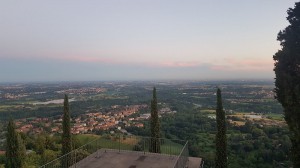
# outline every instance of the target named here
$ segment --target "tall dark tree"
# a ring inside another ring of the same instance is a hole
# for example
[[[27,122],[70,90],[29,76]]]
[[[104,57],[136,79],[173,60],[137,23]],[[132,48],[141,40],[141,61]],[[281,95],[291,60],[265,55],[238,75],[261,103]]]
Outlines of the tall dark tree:
[[[70,123],[70,119],[69,104],[68,97],[69,96],[65,95],[64,102],[64,108],[63,121],[62,125],[63,129],[62,140],[62,155],[68,154],[72,150],[71,133]],[[70,167],[71,165],[71,156],[65,156],[63,160],[62,158],[62,167]]]
[[[223,109],[221,94],[221,91],[218,87],[217,92],[217,100],[216,117],[217,125],[216,144],[216,168],[227,168],[227,146],[226,127],[225,116],[225,112]]]
[[[292,143],[292,147],[291,151],[293,163],[294,167],[300,167],[300,2],[296,2],[294,8],[289,8],[287,12],[288,14],[287,20],[291,23],[282,31],[278,33],[277,39],[282,47],[273,57],[275,64],[275,68],[274,69],[276,77],[274,90],[276,94],[275,98],[280,102],[283,107],[284,111],[285,119],[289,127],[290,133],[290,139]]]
[[[20,135],[16,132],[15,127],[14,121],[11,118],[10,120],[7,127],[6,144],[6,161],[5,168],[23,168],[24,166],[25,155],[26,151],[24,143]]]
[[[149,150],[150,152],[159,153],[161,152],[160,147],[160,126],[158,113],[157,100],[156,93],[156,89],[154,86],[153,91],[153,99],[151,101],[151,118],[150,122],[151,126],[151,140]]]

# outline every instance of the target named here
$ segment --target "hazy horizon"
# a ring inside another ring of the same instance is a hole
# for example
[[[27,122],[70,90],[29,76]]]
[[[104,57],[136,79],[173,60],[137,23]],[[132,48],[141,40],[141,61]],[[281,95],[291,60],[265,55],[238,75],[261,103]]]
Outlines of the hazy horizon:
[[[8,1],[1,3],[0,10],[1,29],[0,34],[0,83],[8,82],[99,81],[114,81],[189,80],[273,80],[274,76],[272,56],[280,49],[279,43],[276,39],[277,33],[288,25],[286,18],[288,8],[293,7],[295,2],[290,0],[282,1],[261,1],[257,0],[249,1],[189,1],[164,1],[152,0],[140,1],[136,0],[128,1],[113,0],[109,1],[44,1],[30,0],[18,2]]]
[[[42,83],[48,84],[67,83],[116,83],[140,83],[138,82],[145,83],[191,83],[195,82],[204,83],[213,83],[217,82],[218,83],[223,82],[228,83],[226,82],[233,83],[242,83],[240,82],[250,83],[254,82],[254,83],[258,82],[259,84],[260,82],[267,83],[274,83],[276,79],[201,79],[196,80],[194,79],[156,79],[136,80],[123,80],[119,79],[121,80],[70,80],[60,81],[56,80],[50,81],[51,80],[45,81],[47,80],[41,81],[37,81],[39,80],[33,81],[16,81],[4,82],[0,82],[0,85],[13,84],[11,85],[17,84],[15,85],[22,84],[44,84]]]

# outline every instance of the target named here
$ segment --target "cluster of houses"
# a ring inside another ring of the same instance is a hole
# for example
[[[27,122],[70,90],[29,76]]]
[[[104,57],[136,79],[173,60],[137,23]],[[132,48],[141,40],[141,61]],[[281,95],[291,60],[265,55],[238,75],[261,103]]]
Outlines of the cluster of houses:
[[[28,118],[24,119],[20,119],[15,122],[17,129],[15,129],[19,132],[28,133],[42,133],[44,130],[44,128],[51,127],[52,123],[49,119],[50,118]]]
[[[71,124],[71,134],[80,134],[89,133],[101,130],[108,130],[112,128],[123,130],[127,127],[133,126],[138,127],[144,127],[143,120],[147,120],[150,119],[150,113],[132,115],[138,112],[142,109],[148,108],[148,106],[144,104],[140,105],[122,106],[117,105],[111,106],[111,110],[105,113],[101,112],[88,112],[84,114],[78,116],[72,119]],[[51,118],[29,118],[16,120],[17,131],[20,132],[27,133],[36,134],[44,132],[51,133],[62,133],[62,126],[63,116],[58,116]],[[177,112],[172,110],[168,107],[164,107],[159,110],[159,116],[161,117],[162,114],[173,114]]]
[[[133,105],[131,106],[122,107],[118,106],[113,106],[112,108],[113,110],[107,113],[95,112],[83,114],[75,118],[75,123],[71,131],[74,134],[84,133],[91,132],[97,130],[107,130],[111,128],[123,129],[120,127],[121,124],[126,127],[131,126],[144,127],[143,123],[139,122],[139,117],[129,117],[133,114],[137,112],[141,109],[143,108],[147,108],[147,105]]]
[[[26,97],[29,95],[27,94],[18,94],[6,93],[1,96],[1,97],[5,99],[7,99],[16,100],[21,98]]]
[[[112,106],[111,111],[106,113],[98,112],[91,112],[83,114],[77,117],[72,119],[71,126],[71,134],[79,134],[91,132],[99,130],[107,130],[111,128],[116,128],[120,130],[123,129],[120,125],[124,127],[132,126],[141,127],[145,127],[141,120],[146,120],[150,118],[150,114],[135,115],[137,117],[133,117],[130,115],[137,113],[140,109],[147,108],[147,105],[133,105],[131,106],[125,106],[127,107],[119,106]],[[16,120],[16,125],[18,133],[19,132],[36,134],[44,132],[44,131],[52,133],[62,133],[62,116],[58,117],[50,118],[29,118]]]

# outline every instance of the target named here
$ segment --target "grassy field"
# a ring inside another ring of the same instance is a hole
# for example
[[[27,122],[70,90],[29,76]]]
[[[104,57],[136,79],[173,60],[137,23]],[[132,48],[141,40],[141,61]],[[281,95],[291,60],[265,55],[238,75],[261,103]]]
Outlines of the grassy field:
[[[200,109],[201,113],[214,113],[215,115],[216,111],[217,110],[207,109],[202,109],[201,111]]]
[[[5,111],[9,111],[7,110],[13,107],[10,105],[0,105],[0,112]]]
[[[234,125],[241,126],[245,125],[245,121],[231,121],[230,123]]]
[[[118,96],[112,95],[102,94],[99,94],[95,95],[89,97],[93,100],[111,99],[111,100],[118,99],[128,99],[128,96]]]
[[[138,142],[138,140],[131,140],[132,143],[128,143],[128,139],[127,141],[123,139],[113,138],[110,139],[102,137],[98,142],[101,147],[104,148],[112,149],[129,150],[133,150],[134,144],[135,146]]]
[[[47,107],[51,108],[56,107],[63,107],[63,105],[61,104],[55,104],[39,105],[31,105],[36,102],[29,103],[27,102],[21,102],[23,103],[14,104],[10,104],[0,105],[0,112],[13,111],[18,111],[23,110],[24,106],[25,108],[29,108],[31,110],[36,110],[41,107]]]
[[[75,136],[79,141],[81,144],[85,144],[94,140],[98,138],[100,138],[100,136],[99,135],[89,134],[77,134],[79,135],[75,135]]]
[[[208,97],[206,97],[194,96],[190,96],[193,98],[200,99],[204,99]]]
[[[284,118],[283,114],[279,114],[271,113],[272,114],[267,114],[266,116],[271,119],[274,120],[283,121],[284,119]]]
[[[275,99],[271,98],[270,98],[261,99],[265,102],[275,102]]]

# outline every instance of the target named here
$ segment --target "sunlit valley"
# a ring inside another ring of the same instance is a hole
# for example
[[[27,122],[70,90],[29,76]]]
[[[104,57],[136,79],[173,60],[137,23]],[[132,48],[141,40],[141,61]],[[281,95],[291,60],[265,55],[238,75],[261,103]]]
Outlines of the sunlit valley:
[[[228,130],[229,164],[233,167],[237,166],[260,165],[260,167],[271,167],[275,165],[289,165],[288,154],[291,145],[288,138],[288,130],[283,118],[282,108],[274,98],[272,81],[217,81],[195,82],[165,81],[167,82],[79,82],[8,84],[2,84],[0,88],[1,98],[0,112],[2,129],[0,150],[4,151],[5,133],[5,125],[8,119],[12,117],[15,119],[16,129],[24,137],[29,158],[29,162],[37,158],[41,154],[45,160],[35,160],[33,164],[47,163],[59,156],[60,150],[59,139],[62,132],[62,115],[64,94],[68,94],[70,99],[71,131],[77,141],[78,147],[98,137],[115,136],[119,134],[145,136],[150,136],[149,124],[151,91],[153,86],[157,87],[159,113],[163,138],[171,139],[183,139],[189,141],[190,156],[205,158],[205,165],[209,167],[214,161],[216,123],[215,125],[216,103],[216,86],[223,90],[223,103],[226,115]],[[47,151],[42,154],[41,150]],[[43,146],[40,144],[48,144]]]
[[[222,1],[134,0],[122,1],[118,0],[76,1],[27,0],[25,1],[2,1],[0,8],[0,168],[300,168],[300,162],[300,37],[300,3],[293,0],[261,1]]]

